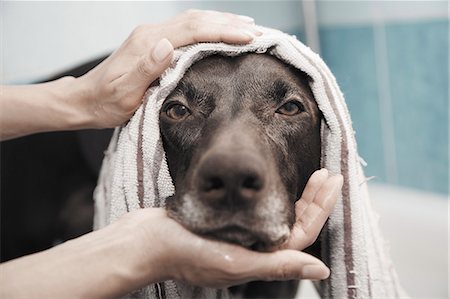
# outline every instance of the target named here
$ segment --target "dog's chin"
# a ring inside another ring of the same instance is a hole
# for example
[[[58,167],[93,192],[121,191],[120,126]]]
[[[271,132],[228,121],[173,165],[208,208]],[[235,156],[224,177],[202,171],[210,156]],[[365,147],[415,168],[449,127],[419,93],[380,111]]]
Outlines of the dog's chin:
[[[259,219],[259,222],[251,221],[254,215],[248,215],[241,212],[236,218],[236,215],[227,215],[223,212],[215,214],[202,211],[202,207],[192,205],[193,201],[188,201],[190,205],[183,205],[183,201],[175,195],[166,199],[166,208],[169,216],[190,231],[198,235],[211,239],[239,245],[248,249],[256,251],[265,252],[274,251],[287,240],[290,234],[290,225],[278,222],[281,217],[277,218]]]
[[[245,228],[237,226],[228,226],[201,234],[205,237],[238,245],[246,248],[251,250],[265,252],[273,251],[287,239],[287,236],[284,236],[279,239],[275,241],[270,241],[266,238],[264,238],[253,232]]]
[[[236,226],[228,226],[230,227],[225,227],[212,231],[201,234],[206,237],[214,239],[240,245],[247,248],[250,248],[255,245],[258,241],[257,237],[246,229]]]

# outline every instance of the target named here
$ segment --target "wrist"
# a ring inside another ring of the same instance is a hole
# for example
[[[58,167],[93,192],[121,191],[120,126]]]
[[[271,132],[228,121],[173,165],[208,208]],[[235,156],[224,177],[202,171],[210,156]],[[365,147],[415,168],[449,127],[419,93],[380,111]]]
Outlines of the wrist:
[[[165,280],[172,279],[169,262],[171,257],[170,251],[165,241],[162,237],[161,225],[164,220],[161,216],[163,211],[159,209],[146,209],[133,212],[128,214],[106,228],[115,234],[115,239],[118,240],[117,249],[122,252],[122,257],[126,251],[126,254],[124,258],[125,262],[122,266],[122,269],[128,269],[123,272],[129,276],[122,278],[128,281],[128,286],[133,286],[134,290],[152,283],[160,282]]]
[[[96,231],[77,239],[71,244],[71,241],[61,245],[61,251],[68,251],[81,266],[84,273],[78,273],[76,277],[84,277],[85,279],[79,279],[79,284],[76,288],[81,292],[81,297],[92,298],[111,298],[120,297],[134,291],[151,283],[157,282],[162,280],[155,270],[158,268],[158,257],[147,243],[147,248],[143,248],[136,235],[139,235],[139,228],[119,221],[100,230]]]
[[[90,107],[91,99],[91,91],[87,82],[80,77],[78,78],[68,76],[49,83],[50,84],[55,84],[55,88],[52,89],[54,96],[61,106],[65,121],[64,128],[71,130],[91,128],[93,122],[94,116]]]

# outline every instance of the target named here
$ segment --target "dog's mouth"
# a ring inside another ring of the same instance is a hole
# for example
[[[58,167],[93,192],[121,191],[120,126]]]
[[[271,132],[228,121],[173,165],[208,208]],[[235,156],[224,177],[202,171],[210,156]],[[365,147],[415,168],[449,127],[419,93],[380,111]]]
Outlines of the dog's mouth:
[[[208,238],[227,242],[239,245],[248,249],[256,251],[271,251],[275,249],[279,245],[283,243],[287,238],[287,236],[283,236],[276,240],[271,240],[266,236],[262,233],[254,232],[244,227],[239,226],[235,225],[231,225],[208,231],[202,234],[204,236]]]
[[[290,210],[289,206],[285,205],[286,201],[280,200],[274,200],[279,197],[270,196],[260,200],[260,204],[256,205],[250,209],[217,209],[211,206],[207,205],[196,196],[188,193],[181,195],[179,193],[166,199],[166,207],[169,216],[194,233],[210,239],[227,242],[241,246],[251,250],[263,252],[273,251],[289,238],[291,228],[291,224],[289,212]]]

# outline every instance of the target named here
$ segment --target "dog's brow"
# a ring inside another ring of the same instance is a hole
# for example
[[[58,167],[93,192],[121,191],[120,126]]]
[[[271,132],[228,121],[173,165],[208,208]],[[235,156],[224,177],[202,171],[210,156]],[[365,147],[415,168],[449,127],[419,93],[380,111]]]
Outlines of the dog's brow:
[[[281,102],[286,96],[287,93],[292,89],[290,85],[282,79],[279,79],[275,81],[270,85],[269,86],[267,92],[268,96],[277,103]]]
[[[181,94],[182,93],[185,96],[187,101],[190,103],[196,103],[198,104],[209,98],[210,95],[197,89],[192,83],[184,81],[181,81],[178,86],[177,88]]]
[[[196,96],[197,95],[197,91],[195,87],[190,83],[189,82],[181,81],[179,85],[178,86],[179,91],[189,100],[193,100]]]

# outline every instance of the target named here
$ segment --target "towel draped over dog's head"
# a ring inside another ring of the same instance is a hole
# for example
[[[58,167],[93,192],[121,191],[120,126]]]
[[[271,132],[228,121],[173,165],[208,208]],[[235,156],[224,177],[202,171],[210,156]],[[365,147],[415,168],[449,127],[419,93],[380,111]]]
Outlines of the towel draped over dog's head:
[[[341,197],[321,234],[322,248],[321,257],[331,269],[330,278],[315,285],[323,298],[391,298],[404,296],[386,249],[378,225],[378,218],[370,206],[369,197],[350,117],[343,95],[338,86],[334,77],[326,65],[318,55],[294,37],[273,29],[261,28],[265,33],[247,45],[232,45],[221,43],[200,43],[176,49],[172,65],[161,77],[159,81],[153,84],[145,94],[143,103],[128,123],[116,129],[105,155],[98,184],[95,193],[96,210],[94,223],[96,230],[114,221],[126,212],[147,207],[165,207],[165,199],[175,192],[165,157],[159,126],[159,112],[165,99],[175,88],[182,77],[192,64],[210,55],[219,54],[227,56],[235,56],[250,52],[270,54],[305,73],[311,78],[310,87],[323,117],[321,128],[321,167],[327,168],[332,174],[343,174],[344,180]],[[225,297],[229,295],[227,291],[199,288],[174,281],[166,281],[142,289],[132,295],[140,297],[158,297],[162,294],[170,298],[203,297]]]

